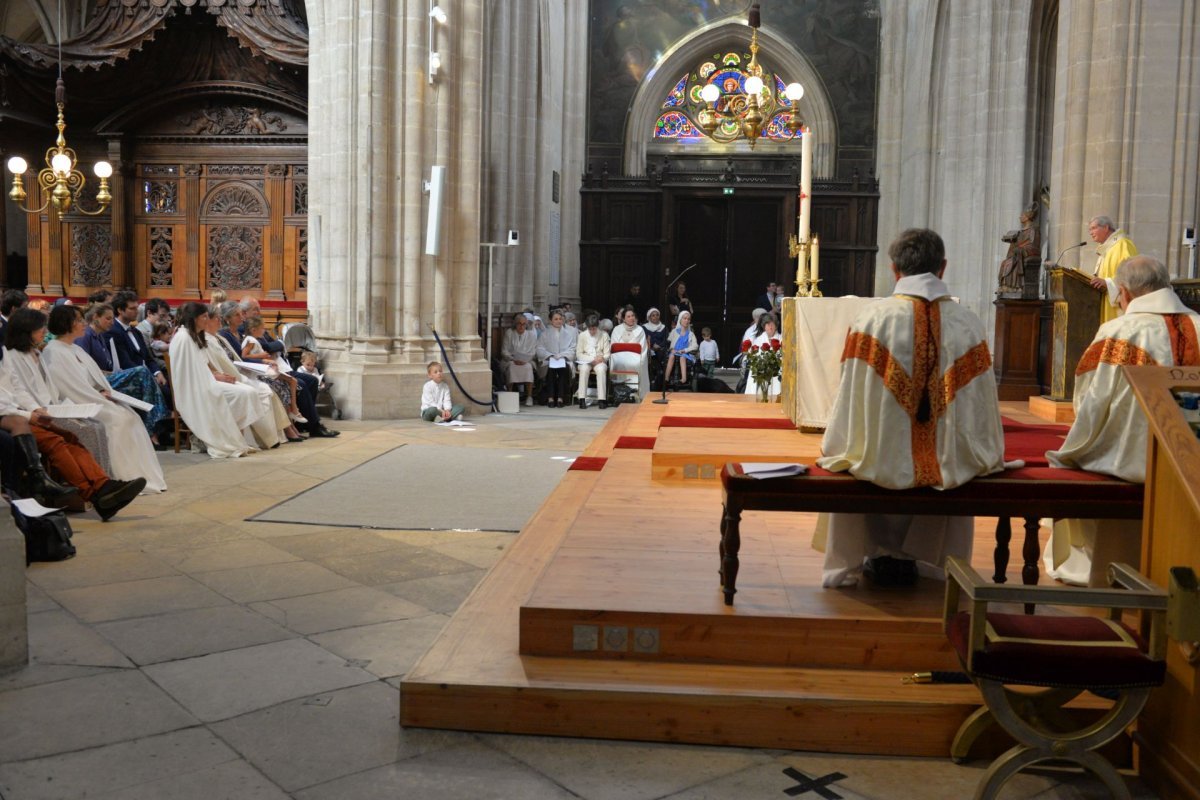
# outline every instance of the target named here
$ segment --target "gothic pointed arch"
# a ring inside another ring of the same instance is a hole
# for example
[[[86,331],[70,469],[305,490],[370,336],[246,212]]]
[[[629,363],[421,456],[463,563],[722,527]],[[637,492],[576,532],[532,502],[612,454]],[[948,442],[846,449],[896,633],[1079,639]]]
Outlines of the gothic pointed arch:
[[[681,152],[724,155],[749,151],[749,145],[744,141],[721,143],[698,138],[685,144],[669,143],[654,139],[655,124],[664,111],[664,99],[671,95],[682,75],[691,73],[718,51],[744,50],[748,46],[749,28],[742,22],[723,21],[699,29],[694,34],[678,43],[661,57],[639,86],[632,101],[625,131],[624,172],[631,175],[644,174],[648,155],[660,152]],[[838,137],[836,116],[826,88],[813,64],[780,35],[765,25],[759,29],[759,58],[767,72],[779,75],[785,82],[798,81],[805,87],[805,94],[800,104],[801,113],[814,134],[814,173],[819,176],[833,176],[835,169]],[[770,146],[789,147],[787,143],[764,146],[763,152]]]

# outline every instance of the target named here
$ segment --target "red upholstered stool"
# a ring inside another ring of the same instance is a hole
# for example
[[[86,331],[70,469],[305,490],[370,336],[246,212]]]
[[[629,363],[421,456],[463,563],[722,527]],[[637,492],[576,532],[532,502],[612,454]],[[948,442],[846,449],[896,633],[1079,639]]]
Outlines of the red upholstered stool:
[[[1115,798],[1131,798],[1127,785],[1110,763],[1094,751],[1116,737],[1134,721],[1143,708],[1152,688],[1163,683],[1165,676],[1167,594],[1126,565],[1112,564],[1109,578],[1121,589],[1086,589],[1067,587],[1002,586],[986,582],[963,559],[949,559],[944,628],[964,667],[981,692],[986,705],[965,721],[951,746],[952,759],[963,761],[975,739],[995,721],[1019,742],[993,762],[984,775],[974,797],[978,800],[995,798],[1006,781],[1026,766],[1046,760],[1069,760],[1098,775]],[[1060,709],[1087,689],[1116,691],[1118,698],[1102,719],[1076,730],[1048,730],[1045,721],[1070,722]],[[1110,609],[1110,619],[1080,616],[1040,616],[988,612],[988,603],[1053,605]],[[1120,623],[1121,610],[1139,610],[1148,639]],[[1042,691],[1016,691],[1009,686],[1043,687]],[[966,608],[959,609],[965,595]]]

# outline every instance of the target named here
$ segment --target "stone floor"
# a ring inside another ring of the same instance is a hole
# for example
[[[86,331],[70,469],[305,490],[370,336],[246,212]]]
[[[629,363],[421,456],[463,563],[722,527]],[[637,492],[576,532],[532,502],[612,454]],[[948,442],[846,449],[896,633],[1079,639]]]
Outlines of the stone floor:
[[[93,515],[74,518],[79,556],[60,564],[35,564],[27,571],[31,665],[0,678],[0,799],[9,800],[112,798],[235,800],[356,800],[370,798],[585,798],[603,800],[734,798],[957,799],[971,796],[983,767],[952,765],[948,759],[904,759],[400,729],[397,684],[512,538],[512,533],[383,531],[244,521],[248,516],[401,444],[438,442],[449,446],[581,450],[612,412],[532,409],[515,416],[483,418],[474,433],[458,433],[417,422],[344,422],[340,438],[284,447],[229,463],[186,454],[162,453],[170,492],[140,499],[107,525]],[[1105,796],[1099,784],[1077,775],[1044,772],[1015,780],[1004,797],[1080,798]],[[448,486],[444,498],[399,498],[398,502],[449,502],[462,486]],[[1136,797],[1154,797],[1135,783]]]

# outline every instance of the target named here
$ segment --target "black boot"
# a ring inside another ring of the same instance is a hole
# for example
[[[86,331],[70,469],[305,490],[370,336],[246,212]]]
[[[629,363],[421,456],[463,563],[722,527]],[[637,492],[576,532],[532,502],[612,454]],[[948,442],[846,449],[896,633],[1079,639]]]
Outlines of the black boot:
[[[34,436],[30,434],[22,434],[13,437],[13,441],[17,443],[25,459],[27,467],[20,480],[20,490],[23,495],[34,499],[44,506],[52,508],[61,508],[68,505],[73,495],[78,495],[75,487],[63,486],[49,478],[44,469]]]

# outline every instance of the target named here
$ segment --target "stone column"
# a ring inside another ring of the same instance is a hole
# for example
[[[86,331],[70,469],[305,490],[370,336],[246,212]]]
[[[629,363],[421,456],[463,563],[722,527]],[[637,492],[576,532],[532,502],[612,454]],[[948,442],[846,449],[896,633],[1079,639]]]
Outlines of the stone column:
[[[1027,185],[1026,161],[1035,157],[1025,130],[1031,119],[1029,59],[1032,0],[998,4],[982,0],[944,3],[933,0],[882,0],[879,128],[879,177],[881,190],[876,294],[890,294],[893,282],[885,249],[892,238],[905,227],[920,226],[935,228],[946,241],[948,265],[946,277],[952,291],[990,327],[998,267],[1006,250],[999,236],[1018,225],[1018,212],[1031,201],[1034,187]]]
[[[417,416],[426,360],[443,360],[431,336],[430,324],[442,335],[452,365],[467,392],[478,399],[490,400],[490,373],[474,332],[478,254],[483,0],[466,0],[452,5],[453,16],[435,33],[443,67],[431,85],[428,75],[428,3],[424,0],[344,0],[310,5],[310,285],[308,300],[318,341],[341,408],[350,417],[389,418]],[[442,204],[441,255],[424,255],[429,198],[421,190],[435,163],[448,168]]]
[[[1101,214],[1109,215],[1131,235],[1141,252],[1161,257],[1175,275],[1183,275],[1188,254],[1181,246],[1183,226],[1196,224],[1200,182],[1200,43],[1200,15],[1194,3],[1184,0],[1143,3],[1130,0],[1062,0],[1060,11],[1051,181],[1052,199],[1051,251],[1085,239],[1088,218]],[[1090,271],[1096,261],[1091,246],[1068,254],[1063,263]]]

